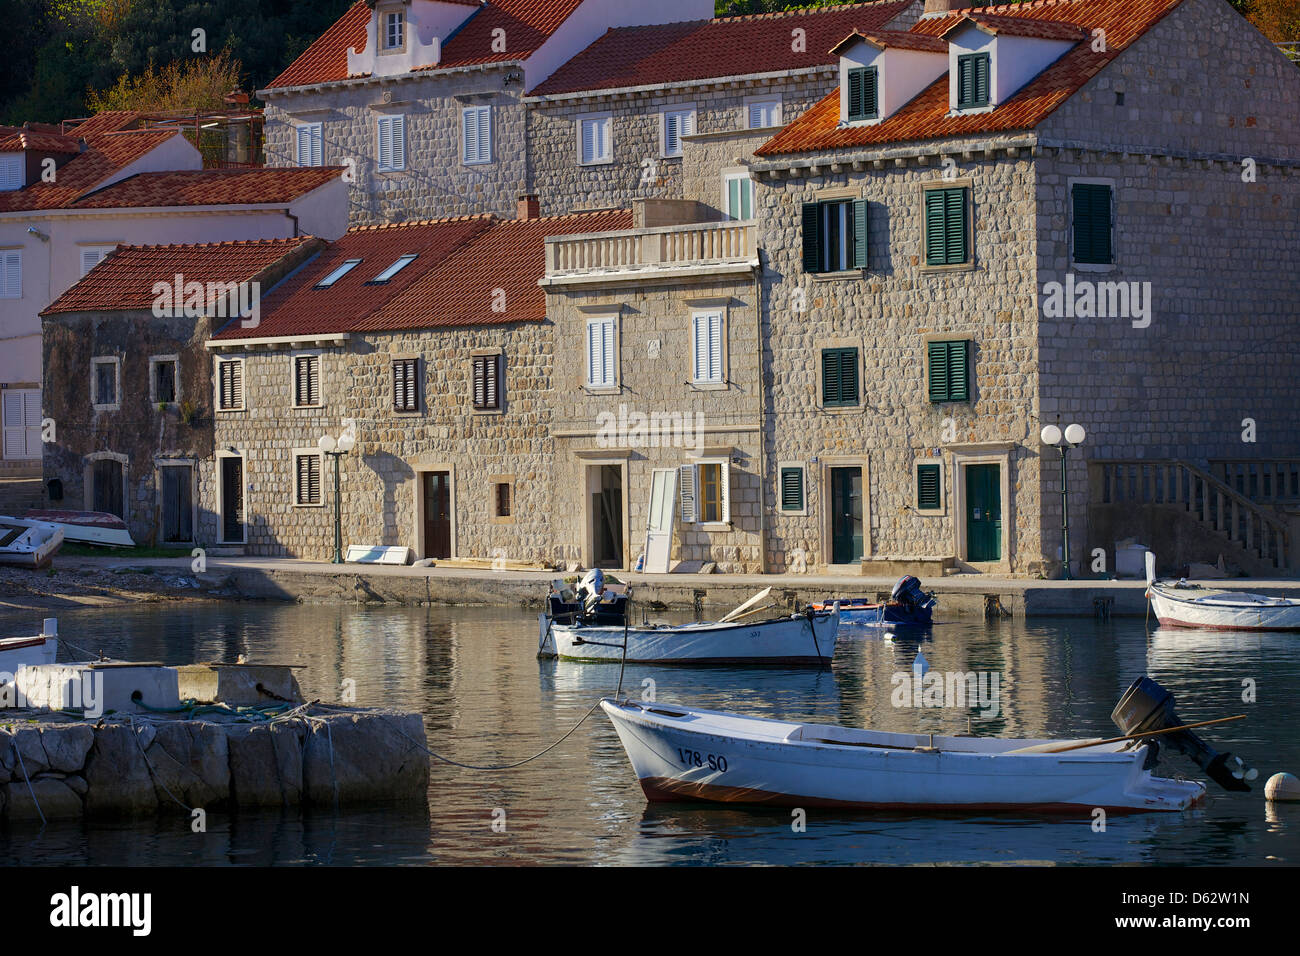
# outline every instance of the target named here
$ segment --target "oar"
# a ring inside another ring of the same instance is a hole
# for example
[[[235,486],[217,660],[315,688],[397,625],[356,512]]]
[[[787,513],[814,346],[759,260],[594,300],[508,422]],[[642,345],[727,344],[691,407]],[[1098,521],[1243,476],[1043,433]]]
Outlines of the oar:
[[[1060,753],[1129,740],[1134,740],[1152,737],[1179,731],[1244,719],[1247,715],[1244,714],[1198,722],[1152,731],[1127,735],[1106,739],[1100,739],[1049,749],[1042,749],[1047,745],[1040,745],[1003,752],[1007,754],[1026,754],[1030,753],[1053,754]]]
[[[751,616],[778,606],[775,602],[748,610],[734,616],[730,616],[730,622],[732,622]]]
[[[720,623],[725,623],[730,621],[740,614],[746,611],[766,598],[770,595],[772,588],[769,586],[752,597],[734,609],[725,616],[720,619]]]

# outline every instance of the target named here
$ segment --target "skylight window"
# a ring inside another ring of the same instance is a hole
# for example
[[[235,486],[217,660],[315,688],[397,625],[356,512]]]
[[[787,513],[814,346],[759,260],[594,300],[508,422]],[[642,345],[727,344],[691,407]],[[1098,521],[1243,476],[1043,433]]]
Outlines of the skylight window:
[[[370,284],[381,284],[387,282],[408,265],[417,258],[417,254],[408,254],[402,256],[391,265],[372,280]]]
[[[361,259],[352,259],[344,262],[313,287],[319,289],[329,288],[361,262]]]

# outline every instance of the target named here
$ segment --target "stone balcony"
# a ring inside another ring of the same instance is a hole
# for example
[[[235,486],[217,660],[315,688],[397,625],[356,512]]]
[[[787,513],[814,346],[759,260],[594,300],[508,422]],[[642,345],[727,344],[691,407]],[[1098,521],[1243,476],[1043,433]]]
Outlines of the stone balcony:
[[[728,221],[697,223],[555,237],[546,239],[546,274],[540,283],[545,287],[604,284],[635,280],[701,277],[750,273],[759,266],[757,226],[755,222]]]

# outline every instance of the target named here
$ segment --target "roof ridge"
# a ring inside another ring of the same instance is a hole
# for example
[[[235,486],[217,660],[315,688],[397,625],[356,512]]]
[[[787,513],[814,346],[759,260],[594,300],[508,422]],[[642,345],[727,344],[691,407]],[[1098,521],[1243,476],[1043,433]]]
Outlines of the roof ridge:
[[[838,4],[816,7],[807,7],[764,13],[711,18],[707,20],[694,22],[750,22],[845,11],[857,8],[903,3],[907,0],[863,0],[863,2]]]
[[[408,228],[422,226],[437,225],[480,220],[490,221],[500,219],[495,213],[476,213],[447,217],[356,225],[348,228],[347,234],[382,230]]]
[[[546,216],[540,216],[534,219],[511,219],[503,220],[503,223],[518,223],[522,224],[530,222],[551,221],[565,219],[584,218],[623,213],[631,213],[632,209],[625,207],[610,207],[594,210],[582,210]]]
[[[300,243],[315,238],[307,233],[296,237],[266,238],[251,240],[229,240],[201,243],[123,244],[114,249],[114,254],[126,250],[183,250],[208,249],[237,246],[243,247],[263,245],[288,244]]]

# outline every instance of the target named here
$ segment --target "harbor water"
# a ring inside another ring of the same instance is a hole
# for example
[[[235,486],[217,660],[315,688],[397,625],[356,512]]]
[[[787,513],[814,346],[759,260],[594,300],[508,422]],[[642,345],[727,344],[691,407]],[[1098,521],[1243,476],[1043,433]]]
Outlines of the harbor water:
[[[1101,827],[1091,814],[1040,818],[1022,813],[929,815],[808,810],[804,821],[787,809],[646,803],[612,727],[599,709],[557,748],[516,770],[483,773],[434,761],[427,810],[209,812],[206,833],[193,833],[188,816],[168,815],[144,821],[88,822],[0,832],[0,863],[7,865],[192,865],[665,864],[1282,865],[1300,862],[1300,804],[1266,805],[1263,781],[1278,770],[1300,771],[1300,635],[1254,635],[1146,628],[1141,619],[941,622],[920,638],[873,629],[845,631],[830,669],[627,667],[622,690],[631,696],[773,717],[901,731],[1032,737],[1107,737],[1117,733],[1108,716],[1130,681],[1145,672],[1176,694],[1178,714],[1187,722],[1243,713],[1248,719],[1204,730],[1212,746],[1239,754],[1261,771],[1252,793],[1226,793],[1211,785],[1207,805],[1184,814],[1112,815]],[[178,664],[221,660],[292,664],[307,699],[409,709],[424,714],[430,747],[458,763],[496,766],[536,754],[571,728],[619,679],[619,666],[536,660],[537,616],[518,609],[196,603],[60,613],[60,633],[72,644],[113,657]],[[997,699],[937,707],[897,706],[902,675],[910,675],[919,651],[933,673],[979,674]],[[37,631],[39,620],[6,614],[0,628],[7,637]],[[1178,754],[1164,754],[1162,773],[1200,777],[1196,767]]]

